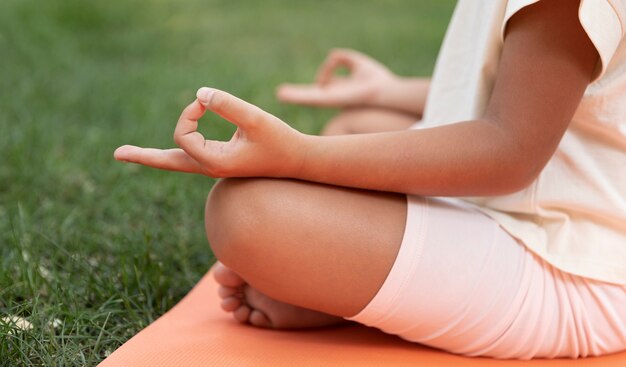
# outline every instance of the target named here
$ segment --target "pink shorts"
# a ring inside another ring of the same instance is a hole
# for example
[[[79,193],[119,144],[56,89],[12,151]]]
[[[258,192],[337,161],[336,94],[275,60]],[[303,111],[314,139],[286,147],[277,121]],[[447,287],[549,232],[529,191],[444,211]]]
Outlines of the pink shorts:
[[[600,282],[560,271],[535,255],[506,232],[494,221],[460,200],[426,198],[409,196],[407,223],[402,244],[392,269],[383,285],[371,302],[359,313],[349,319],[399,336],[407,340],[465,355],[523,359],[565,357],[574,358],[607,354],[626,349],[626,286]]]

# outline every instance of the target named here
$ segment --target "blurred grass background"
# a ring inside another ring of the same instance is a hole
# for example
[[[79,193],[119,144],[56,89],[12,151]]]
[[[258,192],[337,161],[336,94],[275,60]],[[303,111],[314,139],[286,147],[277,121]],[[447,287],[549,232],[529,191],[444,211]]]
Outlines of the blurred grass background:
[[[401,75],[429,75],[455,2],[451,1],[381,0],[375,1],[201,0],[106,0],[1,0],[0,15],[0,365],[82,366],[95,364],[176,303],[214,262],[203,233],[203,203],[214,181],[207,177],[170,173],[114,162],[111,152],[124,143],[170,148],[173,126],[182,108],[193,99],[197,88],[204,85],[222,88],[271,112],[306,133],[316,133],[333,112],[277,104],[273,91],[281,81],[309,82],[329,49],[337,46],[354,48],[368,53]],[[201,127],[204,134],[217,139],[228,139],[234,128],[215,118]],[[20,315],[33,326],[21,331],[9,318]]]

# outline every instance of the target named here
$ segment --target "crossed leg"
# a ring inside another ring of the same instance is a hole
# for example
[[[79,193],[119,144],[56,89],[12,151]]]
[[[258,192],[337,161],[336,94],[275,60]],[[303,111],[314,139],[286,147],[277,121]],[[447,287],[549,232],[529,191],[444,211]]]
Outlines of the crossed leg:
[[[397,255],[404,231],[406,216],[406,198],[402,195],[348,189],[299,181],[266,179],[228,179],[220,181],[214,188],[207,203],[206,225],[209,242],[217,258],[243,281],[225,284],[224,270],[218,272],[225,286],[232,285],[244,292],[246,302],[235,309],[237,319],[261,326],[270,326],[281,328],[327,325],[338,320],[311,313],[294,312],[287,320],[277,316],[273,310],[260,310],[267,301],[259,299],[261,294],[277,301],[305,309],[343,317],[353,316],[366,306],[381,287]],[[235,303],[228,288],[219,291],[232,300],[226,302]],[[253,310],[260,311],[265,315],[253,314]]]
[[[286,328],[301,328],[332,325],[343,321],[342,317],[353,316],[366,306],[380,288],[393,264],[401,242],[405,224],[406,200],[403,195],[349,189],[292,180],[248,179],[229,179],[220,181],[211,192],[206,208],[206,226],[209,242],[219,261],[214,270],[224,310],[231,312],[236,320],[261,327]],[[380,110],[350,110],[339,115],[328,123],[324,131],[326,135],[405,129],[415,121],[413,117]]]
[[[374,108],[353,108],[344,110],[328,122],[322,130],[321,135],[342,135],[353,134],[372,133],[407,129],[419,119],[418,117],[403,113],[390,110]]]

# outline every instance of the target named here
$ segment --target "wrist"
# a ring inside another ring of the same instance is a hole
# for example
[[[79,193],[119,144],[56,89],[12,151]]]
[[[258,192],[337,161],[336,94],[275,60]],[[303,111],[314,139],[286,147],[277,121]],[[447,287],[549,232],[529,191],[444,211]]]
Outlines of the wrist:
[[[403,78],[398,76],[394,74],[390,74],[387,78],[383,79],[379,84],[374,90],[368,104],[369,106],[381,108],[393,108],[394,105],[393,96],[400,87],[401,87]]]
[[[418,77],[403,77],[394,75],[387,82],[382,85],[377,92],[376,107],[392,109],[420,117],[423,112],[430,85],[430,79]]]
[[[280,176],[287,178],[304,179],[308,159],[312,152],[315,145],[315,139],[317,136],[305,134],[294,129],[294,134],[291,140],[292,142],[290,150],[287,154],[287,161],[288,163]]]

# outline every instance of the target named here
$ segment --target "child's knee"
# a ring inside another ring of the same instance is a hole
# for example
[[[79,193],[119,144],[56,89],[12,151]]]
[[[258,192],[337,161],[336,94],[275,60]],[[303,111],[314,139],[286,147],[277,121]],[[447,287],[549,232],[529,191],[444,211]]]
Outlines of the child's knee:
[[[353,134],[353,125],[357,122],[359,118],[362,114],[359,110],[351,109],[346,109],[341,112],[333,117],[323,128],[321,134],[327,136],[338,135],[342,135]]]
[[[255,239],[255,235],[264,230],[265,225],[263,221],[271,214],[273,203],[271,188],[263,182],[270,180],[262,179],[221,179],[213,188],[208,197],[205,210],[205,227],[209,243],[216,257],[227,265],[234,266],[233,262],[245,254],[249,254],[260,245]]]

